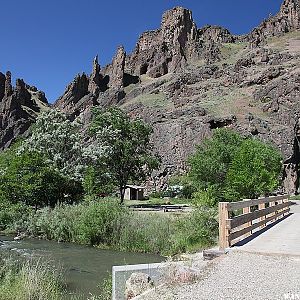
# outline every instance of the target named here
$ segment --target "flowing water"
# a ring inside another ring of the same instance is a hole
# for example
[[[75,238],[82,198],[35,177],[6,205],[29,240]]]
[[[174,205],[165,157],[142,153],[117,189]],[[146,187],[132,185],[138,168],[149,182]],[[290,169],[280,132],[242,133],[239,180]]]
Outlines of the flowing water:
[[[120,265],[161,262],[163,260],[162,256],[145,254],[120,252],[119,251],[101,250],[95,248],[66,243],[59,243],[50,241],[30,239],[26,239],[19,241],[14,241],[12,237],[0,236],[0,251],[6,249],[24,256],[29,256],[44,257],[52,262],[57,267],[62,267],[64,271],[69,293],[81,294],[86,296],[90,293],[96,294],[100,292],[97,287],[108,275],[111,271],[113,265]]]

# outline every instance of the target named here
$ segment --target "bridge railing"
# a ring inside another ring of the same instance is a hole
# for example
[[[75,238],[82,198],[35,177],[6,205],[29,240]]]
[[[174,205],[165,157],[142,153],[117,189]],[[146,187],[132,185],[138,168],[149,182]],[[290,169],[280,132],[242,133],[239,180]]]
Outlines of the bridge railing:
[[[290,209],[289,195],[282,195],[278,196],[274,196],[265,198],[253,199],[247,199],[237,202],[219,202],[219,246],[222,250],[231,246],[243,239],[252,235],[254,230],[258,229],[262,229],[270,223],[282,218],[289,213]]]

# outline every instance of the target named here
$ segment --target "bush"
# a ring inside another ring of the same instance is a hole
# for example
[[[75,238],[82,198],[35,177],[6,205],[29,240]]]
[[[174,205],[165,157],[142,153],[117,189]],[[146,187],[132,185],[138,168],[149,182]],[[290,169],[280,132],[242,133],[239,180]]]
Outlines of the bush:
[[[116,199],[101,199],[97,201],[92,201],[76,205],[62,205],[53,209],[47,208],[42,209],[34,213],[29,214],[26,220],[21,224],[17,222],[15,228],[21,229],[31,235],[59,241],[72,242],[88,245],[94,245],[103,248],[109,248],[117,250],[137,252],[158,253],[167,255],[174,254],[192,249],[213,244],[217,234],[214,228],[211,224],[215,224],[215,220],[214,215],[209,215],[212,211],[197,210],[197,213],[188,214],[177,218],[169,215],[157,213],[149,214],[131,211],[124,206],[121,206]]]
[[[162,191],[154,191],[156,192],[152,192],[149,196],[149,198],[157,198],[155,199],[163,198],[165,193]]]
[[[202,144],[198,146],[195,154],[188,160],[191,168],[189,175],[195,186],[202,188],[206,188],[210,185],[218,185],[223,183],[233,158],[238,150],[244,139],[239,134],[234,132],[234,131],[222,128],[214,130],[212,137],[205,140]]]
[[[121,232],[127,221],[129,217],[129,211],[124,207],[118,204],[118,202],[114,199],[102,199],[97,202],[90,202],[82,209],[82,213],[78,221],[79,242],[92,245],[108,245],[117,246],[118,242],[120,239]]]
[[[46,205],[55,206],[55,203],[77,199],[82,195],[82,187],[80,183],[64,176],[49,166],[44,156],[36,152],[31,152],[20,154],[19,155],[14,148],[6,151],[0,155],[0,199],[7,202],[16,203],[22,203],[37,207],[42,207]]]
[[[119,244],[121,248],[119,249],[126,251],[138,252],[155,253],[160,253],[169,254],[170,246],[170,237],[173,233],[172,225],[174,224],[174,221],[163,215],[139,213],[131,213],[130,218],[127,223],[124,227],[121,234]]]
[[[238,200],[244,198],[255,198],[261,195],[264,195],[274,190],[278,187],[279,183],[282,165],[281,163],[282,157],[279,151],[271,145],[262,143],[261,141],[249,139],[244,141],[235,156],[232,162],[226,178],[225,198],[228,200]]]
[[[175,189],[175,196],[185,199],[191,199],[193,195],[194,191],[195,193],[197,189],[194,185],[189,176],[183,175],[176,175],[172,177],[171,177],[169,181],[169,186],[172,188],[177,188],[177,192]]]
[[[261,195],[271,192],[278,187],[281,170],[281,155],[279,151],[272,146],[261,141],[253,139],[244,139],[239,135],[231,130],[225,129],[218,129],[214,131],[211,139],[206,139],[197,149],[196,153],[191,157],[189,161],[191,169],[189,175],[195,186],[199,189],[194,195],[196,204],[202,204],[210,206],[214,206],[220,201],[237,201],[243,198],[255,198]]]
[[[30,215],[26,223],[24,223],[24,229],[29,235],[38,237],[42,237],[50,240],[54,240],[68,242],[77,242],[78,236],[78,222],[80,219],[82,212],[83,212],[82,205],[63,205],[65,204],[54,207],[54,209],[48,208],[44,208]]]
[[[23,204],[17,203],[19,204],[13,204],[6,202],[8,201],[3,200],[2,201],[0,197],[0,230],[8,230],[12,228],[16,223],[17,222],[22,222],[22,220],[26,220],[28,215],[30,212],[30,208],[29,208]]]
[[[218,199],[221,199],[219,187],[217,186],[210,185],[212,186],[208,186],[205,190],[200,190],[197,192],[193,194],[194,200],[194,204],[198,207],[204,206],[205,207],[214,207],[218,203]]]
[[[193,251],[197,249],[202,249],[209,246],[216,244],[216,239],[218,232],[217,210],[212,208],[199,207],[185,219],[180,219],[176,225],[176,229],[172,239],[171,245],[172,245],[171,253],[178,253],[182,252]]]

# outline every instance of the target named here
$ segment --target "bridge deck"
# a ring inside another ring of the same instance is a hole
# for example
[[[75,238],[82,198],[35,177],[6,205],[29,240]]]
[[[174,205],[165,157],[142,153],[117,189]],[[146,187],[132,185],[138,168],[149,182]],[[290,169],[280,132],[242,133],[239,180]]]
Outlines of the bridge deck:
[[[261,232],[257,232],[257,234],[254,234],[252,238],[236,245],[233,249],[241,251],[263,253],[273,254],[300,255],[300,201],[292,201],[297,204],[291,206],[291,215],[279,222],[275,225],[271,225]]]

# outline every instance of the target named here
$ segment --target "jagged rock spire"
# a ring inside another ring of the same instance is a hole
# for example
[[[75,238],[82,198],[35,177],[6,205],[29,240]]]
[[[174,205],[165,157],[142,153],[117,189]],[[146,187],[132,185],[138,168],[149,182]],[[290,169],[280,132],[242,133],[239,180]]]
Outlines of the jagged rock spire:
[[[126,54],[125,50],[123,46],[119,46],[117,50],[116,54],[112,62],[111,72],[110,77],[110,86],[118,90],[120,90],[124,88],[124,72],[125,66]]]
[[[93,61],[93,65],[92,72],[90,76],[88,89],[90,93],[97,94],[99,91],[99,87],[103,78],[103,77],[100,72],[101,72],[101,68],[98,59],[98,55],[96,55]]]
[[[101,67],[100,67],[98,54],[97,54],[94,59],[93,64],[93,69],[92,74],[95,74],[100,73]]]
[[[286,17],[289,22],[291,29],[298,29],[300,26],[300,1],[298,0],[284,0],[283,5],[282,3],[281,8],[279,14],[282,17]]]
[[[5,94],[5,88],[6,78],[4,74],[0,72],[0,101],[2,100]]]
[[[267,37],[275,36],[279,36],[288,32],[300,29],[300,0],[284,0],[282,4],[279,12],[275,16],[268,19],[262,22],[260,26],[256,27],[248,36],[248,39],[250,43],[250,47],[254,48],[264,43]]]
[[[5,96],[7,97],[11,95],[12,95],[13,91],[13,88],[11,82],[12,81],[11,78],[11,72],[7,71],[6,74],[5,89]]]

